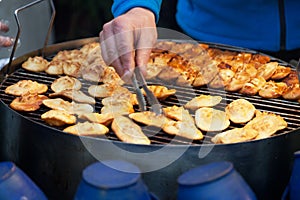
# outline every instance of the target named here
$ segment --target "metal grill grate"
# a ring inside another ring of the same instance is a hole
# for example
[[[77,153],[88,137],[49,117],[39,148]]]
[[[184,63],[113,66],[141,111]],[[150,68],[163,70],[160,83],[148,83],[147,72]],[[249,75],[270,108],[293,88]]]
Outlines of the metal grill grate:
[[[300,128],[300,104],[297,102],[289,101],[282,99],[264,99],[258,96],[247,96],[237,93],[229,93],[223,90],[214,89],[203,87],[198,88],[177,86],[171,85],[165,83],[163,84],[169,88],[177,89],[176,95],[168,98],[161,102],[163,106],[171,106],[173,105],[182,106],[194,97],[201,94],[219,95],[223,97],[222,102],[215,108],[223,110],[227,104],[238,98],[243,98],[248,100],[256,106],[257,110],[271,112],[281,115],[288,123],[288,127],[285,129],[276,133],[277,134],[285,134],[291,132]],[[50,88],[51,83],[58,77],[56,76],[51,76],[45,73],[35,73],[26,71],[20,68],[5,78],[0,87],[0,97],[5,104],[9,105],[15,97],[11,95],[7,95],[4,91],[7,86],[14,84],[23,79],[30,79],[48,85],[49,89],[46,94],[47,96],[52,92]],[[192,142],[184,138],[178,137],[175,138],[153,127],[147,126],[142,126],[142,129],[149,138],[152,144],[166,144],[171,143],[176,145],[185,144],[189,144]],[[21,113],[24,117],[41,124],[47,125],[41,118],[41,114],[49,110],[43,105],[37,112]],[[204,139],[199,141],[194,141],[191,143],[197,145],[202,144],[211,144],[210,138],[217,133],[209,133],[203,132],[204,136]],[[100,136],[100,138],[112,140],[119,140],[111,130],[106,136]],[[81,79],[82,85],[82,91],[86,92],[91,83]],[[101,99],[96,99],[95,111],[99,112],[102,106]],[[230,128],[235,128],[242,125],[231,124]],[[129,85],[125,86],[132,92],[133,88]],[[56,127],[56,129],[61,131],[64,127]],[[149,85],[153,84],[157,84],[157,82],[149,82]]]

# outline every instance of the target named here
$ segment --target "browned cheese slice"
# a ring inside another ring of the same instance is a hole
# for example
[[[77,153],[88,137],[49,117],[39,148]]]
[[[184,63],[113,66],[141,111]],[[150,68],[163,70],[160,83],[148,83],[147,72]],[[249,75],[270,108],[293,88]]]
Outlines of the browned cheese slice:
[[[300,99],[300,86],[298,83],[293,85],[287,87],[287,88],[282,95],[283,98],[285,99],[292,100],[296,100]]]
[[[47,60],[42,57],[38,56],[34,56],[36,57],[30,57],[22,64],[22,68],[23,68],[29,71],[36,72],[41,72],[45,71],[49,63]]]
[[[235,123],[245,123],[249,121],[254,117],[256,109],[254,105],[250,102],[248,100],[242,99],[238,99],[231,102],[231,103],[226,106],[225,111],[231,121]]]
[[[229,118],[225,112],[211,108],[201,108],[197,110],[196,109],[195,118],[195,119],[197,127],[204,131],[222,131],[229,127],[230,123]]]
[[[92,42],[87,44],[86,44],[81,47],[80,50],[83,54],[84,55],[86,56],[92,53],[93,55],[94,51],[96,55],[99,56],[101,55],[100,43],[98,42]]]
[[[87,104],[74,103],[74,102],[71,103],[60,98],[56,98],[54,99],[47,99],[43,101],[43,104],[48,107],[55,110],[60,110],[65,111],[70,114],[75,114],[79,115],[85,113],[91,113],[95,110],[94,109],[91,105]]]
[[[165,99],[170,96],[175,94],[176,92],[176,90],[174,89],[168,89],[167,87],[160,85],[150,85],[147,87],[151,90],[155,97],[157,97],[159,99]],[[143,93],[146,97],[146,94],[143,88],[142,90]]]
[[[87,55],[94,51],[98,51],[99,54],[101,54],[100,49],[100,43],[98,42],[90,42],[90,43],[83,45],[80,49],[81,52],[85,55]]]
[[[17,96],[20,96],[29,93],[33,94],[37,93],[38,94],[42,94],[44,93],[48,90],[48,86],[44,84],[39,83],[35,81],[27,80],[20,80],[20,81],[13,85],[9,86],[5,89],[5,93]]]
[[[58,97],[62,96],[70,99],[75,101],[75,102],[91,104],[95,104],[96,103],[95,99],[83,93],[82,91],[70,89],[69,89],[59,92],[53,93],[48,96],[53,97]]]
[[[52,60],[48,65],[46,69],[45,70],[46,73],[50,75],[62,75],[64,73],[63,69],[63,65],[67,64],[66,63],[66,62],[58,60],[54,60],[54,61]]]
[[[114,116],[108,113],[108,114],[91,113],[85,113],[78,116],[80,117],[78,118],[82,119],[90,121],[90,122],[102,124],[106,126],[108,126],[112,122],[114,117],[112,117]]]
[[[170,66],[175,69],[177,70],[175,71],[181,72],[185,71],[187,69],[188,65],[188,64],[187,60],[182,57],[181,55],[176,52],[170,52],[175,54],[174,55],[170,60],[169,59],[168,66]]]
[[[42,104],[43,100],[48,99],[48,97],[44,95],[32,94],[28,93],[16,98],[11,102],[10,107],[15,110],[20,111],[27,111],[25,112],[35,111],[39,109],[41,104]]]
[[[179,107],[175,105],[171,107],[167,107],[163,108],[163,111],[165,115],[166,116],[171,119],[180,120],[178,121],[183,121],[183,120],[187,111],[188,114],[188,111],[183,108],[185,107]]]
[[[102,124],[96,123],[84,122],[82,123],[77,123],[76,125],[70,126],[64,129],[63,131],[72,134],[82,136],[97,136],[104,135],[109,132],[109,129],[105,126]]]
[[[148,63],[147,66],[147,70],[146,68],[147,72],[145,78],[148,80],[153,79],[158,76],[158,75],[162,70],[165,66],[157,65],[156,65],[152,63]]]
[[[244,129],[249,129],[249,131],[257,131],[258,133],[258,135],[254,138],[257,139],[261,139],[269,137],[276,133],[278,131],[284,129],[288,126],[287,122],[280,116],[273,113],[269,113],[265,112],[261,113],[257,112],[256,117],[254,118],[249,122],[245,125]]]
[[[134,110],[133,105],[137,103],[136,96],[134,96],[127,88],[121,87],[120,86],[113,92],[112,96],[102,99],[102,104],[104,105],[101,110],[101,114],[108,114],[108,113],[114,116],[119,115],[126,115],[134,112]]]
[[[208,49],[208,53],[214,60],[226,62],[232,60],[236,57],[237,53],[237,52],[228,51],[224,51],[220,49],[212,48]]]
[[[76,77],[76,78],[80,76],[81,76],[81,67],[86,59],[86,55],[84,55],[81,51],[77,49],[72,49],[74,50],[64,50],[60,51],[56,54],[52,60],[52,62],[54,61],[58,61],[63,63],[62,66],[64,74],[69,76]]]
[[[110,114],[114,116],[123,115],[127,115],[134,112],[133,105],[129,102],[122,102],[118,103],[105,105],[101,108],[101,114]]]
[[[171,47],[170,51],[174,53],[181,54],[185,53],[185,52],[195,46],[193,45],[195,44],[189,43],[175,43],[171,45]]]
[[[284,78],[291,72],[291,68],[289,67],[284,66],[280,65],[278,65],[274,73],[271,78],[271,79],[275,80],[279,80]]]
[[[115,117],[112,123],[112,129],[116,135],[121,141],[129,143],[138,144],[143,144],[148,145],[151,143],[147,136],[144,134],[140,126],[139,126],[133,122],[133,121],[126,117],[120,115]]]
[[[266,81],[263,77],[259,76],[259,77],[254,78],[250,80],[250,82],[244,84],[240,91],[238,91],[242,94],[251,95],[256,95],[261,88],[265,85]]]
[[[151,51],[158,52],[166,52],[164,51],[170,50],[175,43],[176,42],[170,41],[157,41],[154,46],[154,49]]]
[[[108,84],[114,84],[123,85],[124,83],[124,82],[117,73],[113,67],[106,67],[104,70],[104,74],[102,80],[103,83]]]
[[[260,76],[264,78],[265,80],[269,80],[273,75],[275,72],[277,68],[278,64],[277,62],[271,62],[267,63],[263,65],[258,68],[257,77]]]
[[[74,50],[64,50],[60,51],[54,56],[52,60],[69,61],[74,62],[78,62],[76,61],[80,62],[84,60],[85,59],[85,55],[81,51],[77,49],[72,49]]]
[[[98,52],[99,51],[100,45],[101,44],[97,41],[95,42],[91,42],[84,45],[80,48],[80,51],[84,53],[85,54],[89,54],[89,52],[93,51],[95,48]]]
[[[244,67],[242,68],[248,75],[249,73],[250,78],[252,79],[256,77],[257,77],[257,69],[253,63],[248,63],[250,64],[244,64]]]
[[[160,72],[157,77],[162,80],[168,82],[174,81],[175,80],[180,76],[180,72],[178,72],[173,68],[169,66],[167,66],[163,68]]]
[[[138,112],[129,114],[129,117],[135,121],[149,126],[153,126],[160,127],[160,128],[170,120],[163,115],[157,115],[154,113],[150,111],[145,111],[143,112]]]
[[[96,85],[92,85],[88,88],[88,92],[91,96],[99,98],[103,98],[107,97],[112,96],[112,95],[118,87],[121,87],[117,84],[112,83],[108,84]]]
[[[51,89],[55,92],[60,92],[67,89],[80,90],[81,86],[81,82],[77,79],[73,77],[65,76],[63,76],[53,81],[53,83],[51,85]]]
[[[69,124],[75,124],[76,122],[76,118],[75,116],[68,113],[64,111],[60,110],[51,110],[41,115],[41,119],[45,121],[47,123],[52,126],[61,126]]]
[[[47,99],[42,102],[43,104],[49,108],[56,110],[59,110],[68,111],[71,105],[71,103],[60,98],[56,98],[54,99]]]
[[[126,102],[128,102],[133,105],[137,105],[138,104],[137,100],[136,95],[131,93],[127,88],[123,87],[116,87],[111,96],[106,98],[102,99],[102,104],[105,106],[107,106],[121,103]]]
[[[181,74],[176,81],[176,84],[182,86],[191,86],[193,83],[199,72],[199,69],[194,69],[199,67],[194,67],[193,65],[189,65],[189,66],[186,70],[186,71],[181,72]]]
[[[208,49],[209,46],[205,44],[192,44],[191,48],[187,49],[182,55],[185,59],[189,59],[193,58],[197,56],[205,53],[206,49]]]
[[[214,61],[208,61],[208,63],[204,63],[206,64],[201,68],[201,70],[197,75],[194,80],[193,84],[191,85],[196,86],[201,86],[206,85],[212,81],[217,75],[218,74],[218,70],[217,63]]]
[[[291,85],[299,84],[298,75],[297,77],[297,72],[294,70],[290,72],[288,76],[283,79],[282,82],[286,83],[288,86],[293,86]]]
[[[82,78],[89,81],[96,82],[103,82],[103,78],[105,74],[105,71],[108,67],[101,56],[101,52],[100,43],[89,43],[91,44],[84,45],[80,50],[86,55],[86,59],[83,63],[82,70]]]
[[[52,70],[55,74],[55,70],[59,70],[60,73],[61,68],[63,69],[63,73],[66,75],[74,77],[79,77],[81,74],[81,68],[82,64],[85,60],[85,57],[81,51],[77,49],[73,49],[75,50],[65,50],[58,52],[58,54],[53,58],[51,62],[53,66],[52,65]],[[50,71],[50,70],[51,69],[47,70]]]
[[[229,83],[225,86],[225,90],[227,91],[231,91],[232,92],[240,90],[246,83],[250,81],[251,78],[249,73],[244,70],[236,72],[236,73]]]
[[[216,135],[211,139],[212,141],[213,142],[217,144],[219,143],[224,144],[236,143],[241,142],[245,142],[254,139],[258,134],[259,133],[255,130],[246,129],[242,128],[235,128],[218,134]]]
[[[97,82],[101,82],[103,78],[104,74],[104,72],[107,67],[102,59],[98,58],[92,63],[87,62],[89,61],[84,61],[83,64],[81,71],[82,78],[88,81]]]
[[[176,120],[180,121],[176,121],[170,120],[166,123],[162,127],[165,132],[169,134],[174,135],[180,136],[188,139],[195,140],[200,140],[204,137],[203,136],[202,132],[196,127],[194,118],[189,114],[188,110],[186,110],[182,107],[174,107],[174,106],[169,109],[164,109],[164,113],[169,117]]]
[[[93,42],[88,44],[87,44],[83,46],[80,50],[83,54],[85,57],[85,59],[89,64],[97,62],[99,61],[95,61],[101,59],[101,64],[103,63],[104,65],[102,66],[106,66],[101,56],[101,50],[100,43],[98,42]]]
[[[185,108],[189,109],[194,110],[198,109],[202,107],[211,107],[215,106],[221,102],[222,98],[221,96],[204,95],[200,95],[200,96],[195,97],[184,105]]]
[[[195,123],[194,119],[190,114],[188,110],[184,109],[184,107],[172,106],[174,107],[169,107],[163,108],[163,111],[166,116],[171,119],[188,122],[193,124]]]
[[[169,61],[173,58],[173,56],[175,55],[168,52],[167,54],[166,51],[162,49],[153,49],[150,55],[150,58],[147,64],[147,74],[146,78],[149,79],[151,79],[157,77],[160,72],[165,68],[168,66]]]
[[[267,98],[277,98],[281,96],[287,88],[287,87],[286,83],[282,82],[279,82],[269,81],[265,83],[259,91],[259,95],[262,97]]]
[[[65,62],[63,66],[63,70],[65,75],[71,76],[76,78],[81,76],[81,69],[82,63],[77,61],[62,61]]]
[[[214,88],[221,88],[227,86],[230,82],[234,76],[235,74],[235,72],[230,69],[219,69],[219,71],[218,73],[214,78],[209,84],[209,87]]]
[[[163,131],[171,135],[175,135],[183,137],[188,139],[195,140],[199,140],[203,139],[203,135],[201,131],[195,126],[194,122],[184,121],[174,121],[170,120],[162,127]]]
[[[106,114],[108,113],[114,115],[112,116],[123,115],[127,115],[134,112],[133,106],[134,96],[127,88],[122,87],[118,87],[110,97],[107,97],[103,99],[102,100],[103,108],[102,106],[101,112],[102,114]]]
[[[269,56],[265,55],[257,54],[252,55],[253,58],[252,59],[253,62],[257,62],[263,64],[268,63],[266,62],[270,62],[271,58]]]

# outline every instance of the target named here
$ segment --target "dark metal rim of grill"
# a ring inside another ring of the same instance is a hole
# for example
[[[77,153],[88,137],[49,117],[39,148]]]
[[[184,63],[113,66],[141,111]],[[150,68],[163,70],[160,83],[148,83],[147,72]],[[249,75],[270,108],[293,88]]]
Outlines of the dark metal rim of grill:
[[[237,93],[228,92],[221,90],[202,87],[196,88],[171,85],[164,83],[169,88],[176,89],[176,97],[170,97],[163,101],[164,106],[177,105],[179,106],[188,101],[193,97],[193,94],[197,95],[204,94],[219,95],[223,97],[223,101],[220,103],[219,108],[223,108],[228,103],[238,98],[245,98],[255,105],[256,108],[261,111],[268,111],[282,116],[288,122],[288,128],[280,131],[270,138],[293,132],[300,128],[300,103],[281,99],[264,99],[258,96],[247,96]],[[45,73],[33,73],[25,70],[20,67],[22,62],[24,62],[28,57],[40,54],[40,50],[29,53],[14,60],[8,74],[4,74],[4,73],[8,66],[5,66],[1,71],[0,82],[1,80],[0,91],[0,96],[1,100],[10,110],[27,119],[58,132],[61,134],[71,135],[62,131],[62,128],[51,127],[40,119],[40,115],[44,112],[48,111],[49,109],[45,107],[40,108],[37,112],[29,113],[20,113],[13,110],[9,107],[9,103],[15,98],[11,95],[7,95],[4,91],[7,86],[23,79],[30,79],[49,85],[58,77],[56,76],[50,76]],[[144,131],[151,141],[151,145],[216,145],[232,145],[240,143],[226,144],[213,144],[210,140],[215,133],[204,133],[204,139],[199,141],[192,141],[179,137],[170,136],[153,127],[142,127]],[[99,38],[88,38],[79,40],[71,41],[50,46],[46,48],[46,55],[52,55],[61,50],[64,50],[77,48],[87,43],[97,40]],[[206,43],[212,48],[217,48],[223,50],[228,50],[238,52],[246,52],[254,54],[262,54],[258,52],[242,48],[210,43]],[[122,142],[110,131],[106,136],[100,137],[93,137],[93,139],[107,140],[108,139],[114,142]],[[283,65],[289,65],[283,61],[271,57],[271,59],[278,62]],[[79,80],[83,83],[83,88],[86,90],[88,86],[86,81],[82,79]],[[99,110],[101,106],[98,100],[95,106],[95,110]],[[190,42],[186,40],[170,40],[177,42]],[[231,124],[230,128],[234,128],[239,127],[239,125]],[[129,90],[133,91],[132,86],[126,86]],[[178,95],[180,98],[181,103],[177,100]],[[249,142],[253,142],[258,140],[246,141]],[[46,95],[50,93],[49,89]],[[158,84],[154,82],[151,84]],[[73,135],[71,136],[78,137],[78,136]],[[86,136],[79,136],[81,137],[88,137]]]

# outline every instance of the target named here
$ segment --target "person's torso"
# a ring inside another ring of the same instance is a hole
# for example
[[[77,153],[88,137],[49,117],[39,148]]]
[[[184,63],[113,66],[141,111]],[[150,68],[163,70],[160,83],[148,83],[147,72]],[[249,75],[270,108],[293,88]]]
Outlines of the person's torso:
[[[291,49],[300,48],[300,18],[298,15],[298,8],[300,8],[300,0],[252,0],[248,1],[232,0],[211,0],[207,1],[203,0],[178,0],[177,13],[176,17],[179,24],[184,31],[192,37],[198,40],[213,42],[245,47],[259,50],[278,51],[281,49]]]

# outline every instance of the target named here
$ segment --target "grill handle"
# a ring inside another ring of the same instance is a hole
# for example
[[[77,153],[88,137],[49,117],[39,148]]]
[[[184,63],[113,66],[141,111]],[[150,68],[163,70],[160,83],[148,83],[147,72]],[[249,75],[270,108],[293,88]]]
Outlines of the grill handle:
[[[17,29],[18,29],[14,44],[13,46],[9,60],[8,66],[6,72],[7,75],[8,73],[8,71],[11,65],[16,49],[17,45],[17,40],[18,42],[21,32],[21,27],[18,15],[19,13],[20,12],[41,2],[46,1],[44,0],[39,0],[32,2],[15,10],[14,14],[17,24]],[[44,58],[44,50],[48,43],[48,42],[53,25],[56,13],[55,7],[53,1],[54,0],[48,0],[50,4],[52,11],[52,13],[49,25],[48,30],[44,43],[42,50],[42,55]]]

